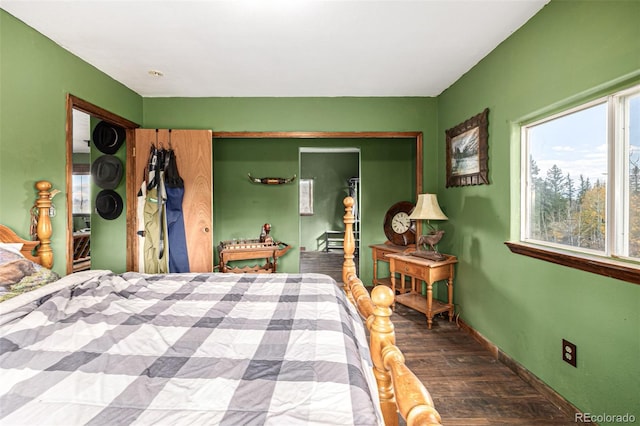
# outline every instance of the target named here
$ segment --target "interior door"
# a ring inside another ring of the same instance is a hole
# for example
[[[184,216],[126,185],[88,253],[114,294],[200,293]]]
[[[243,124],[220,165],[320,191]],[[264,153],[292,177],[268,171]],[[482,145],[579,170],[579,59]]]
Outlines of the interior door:
[[[135,172],[128,175],[128,200],[127,206],[128,224],[128,270],[139,270],[137,253],[142,239],[136,235],[138,210],[136,201],[138,192],[145,177],[145,171],[151,147],[155,144],[159,148],[174,149],[179,173],[184,181],[185,189],[183,203],[183,212],[190,268],[191,272],[213,272],[212,193],[213,189],[212,178],[212,131],[205,130],[136,129],[134,142],[129,150],[127,169]]]

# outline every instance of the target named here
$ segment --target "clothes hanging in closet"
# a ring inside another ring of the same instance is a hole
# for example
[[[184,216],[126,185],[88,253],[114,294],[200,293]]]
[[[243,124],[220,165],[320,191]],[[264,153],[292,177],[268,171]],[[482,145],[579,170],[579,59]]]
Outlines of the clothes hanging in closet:
[[[166,150],[153,145],[150,150],[146,171],[146,186],[139,191],[139,211],[142,210],[142,217],[144,233],[143,249],[141,254],[144,273],[189,272],[189,262],[186,241],[182,203],[184,195],[184,183],[178,172],[175,152],[173,150],[169,141],[170,148]]]
[[[185,230],[183,211],[182,206],[184,194],[184,183],[178,172],[177,164],[174,151],[170,148],[165,154],[165,164],[164,179],[166,195],[166,219],[168,236],[169,258],[169,272],[190,272]]]

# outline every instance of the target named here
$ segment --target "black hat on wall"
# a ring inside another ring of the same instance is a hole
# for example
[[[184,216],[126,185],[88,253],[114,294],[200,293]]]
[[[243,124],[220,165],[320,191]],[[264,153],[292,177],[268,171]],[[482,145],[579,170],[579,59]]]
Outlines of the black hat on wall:
[[[121,160],[112,155],[102,155],[94,161],[91,167],[91,174],[94,181],[100,188],[107,189],[115,189],[121,181],[123,173],[123,166]]]
[[[109,220],[113,220],[120,216],[123,210],[123,201],[120,195],[112,190],[106,189],[99,192],[96,198],[95,205],[96,212],[103,218]]]
[[[102,121],[95,126],[93,133],[93,143],[96,148],[103,153],[112,155],[115,154],[124,142],[126,134],[125,130],[123,127]]]

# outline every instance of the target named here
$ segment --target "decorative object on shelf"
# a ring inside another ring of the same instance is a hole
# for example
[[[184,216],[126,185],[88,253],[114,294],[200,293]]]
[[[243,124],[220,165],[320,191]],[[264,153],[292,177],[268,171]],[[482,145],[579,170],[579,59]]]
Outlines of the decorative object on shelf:
[[[446,187],[489,184],[488,173],[488,116],[489,108],[454,127],[446,130]]]
[[[269,223],[266,223],[262,226],[260,235],[259,240],[262,243],[273,243],[273,238],[268,234],[270,234],[271,226]]]
[[[417,250],[410,254],[436,261],[443,260],[447,257],[437,251],[436,246],[444,234],[444,230],[435,230],[429,220],[448,220],[447,216],[443,213],[438,203],[436,194],[430,194],[419,194],[416,207],[409,217],[412,220],[426,220],[430,231],[428,234],[420,236],[417,241]],[[423,248],[428,244],[430,251]]]
[[[389,208],[385,215],[383,226],[385,235],[391,244],[402,246],[406,246],[415,242],[415,232],[416,234],[415,223],[411,223],[410,216],[415,207],[413,203],[406,201],[400,201]]]
[[[252,177],[250,173],[248,175],[250,181],[254,183],[258,183],[270,185],[285,184],[290,183],[294,181],[296,177],[294,174],[291,178],[278,178],[268,177],[258,178]]]
[[[121,160],[112,155],[102,155],[94,161],[91,167],[91,174],[96,185],[103,189],[115,189],[120,182],[123,175],[123,166]]]
[[[126,134],[125,130],[123,127],[103,121],[101,121],[95,126],[93,133],[93,144],[102,153],[111,155],[115,154],[124,142]]]

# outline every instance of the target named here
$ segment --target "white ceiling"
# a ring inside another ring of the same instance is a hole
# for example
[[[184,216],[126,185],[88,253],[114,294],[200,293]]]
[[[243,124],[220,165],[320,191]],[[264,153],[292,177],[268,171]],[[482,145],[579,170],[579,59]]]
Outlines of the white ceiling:
[[[107,0],[0,0],[0,7],[92,65],[144,97],[351,96],[437,96],[540,10],[549,0],[239,0],[147,0],[129,1]],[[157,78],[149,74],[150,69],[160,71],[165,75]]]

